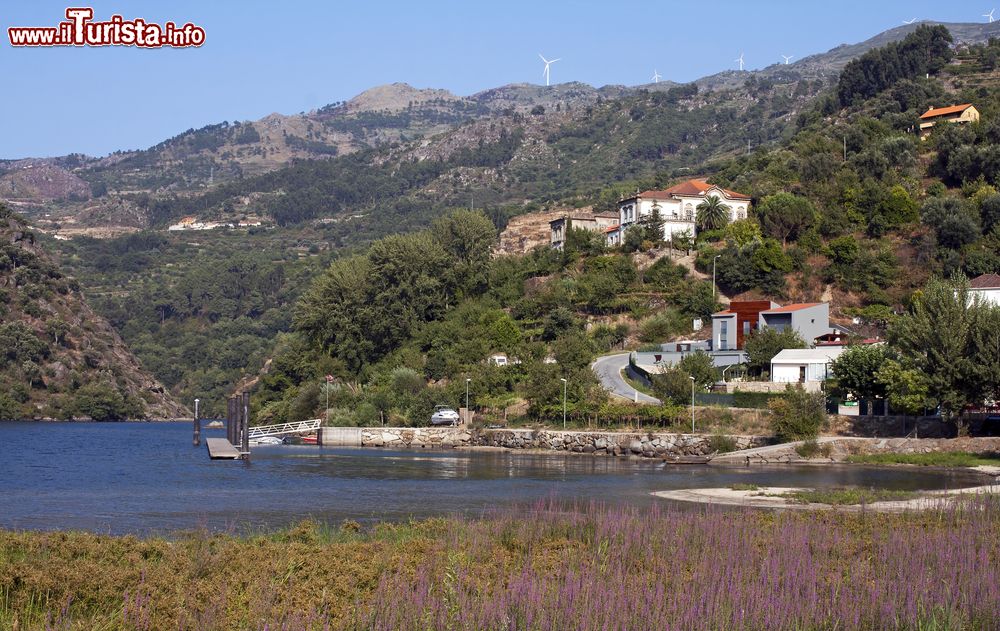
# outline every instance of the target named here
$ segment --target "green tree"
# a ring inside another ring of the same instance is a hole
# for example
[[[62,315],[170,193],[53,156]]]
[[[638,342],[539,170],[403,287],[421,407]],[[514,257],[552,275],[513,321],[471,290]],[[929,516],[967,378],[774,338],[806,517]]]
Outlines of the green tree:
[[[643,239],[657,245],[663,242],[664,236],[664,228],[665,222],[662,216],[661,210],[658,204],[654,204],[652,208],[651,213],[640,222],[643,233]]]
[[[817,215],[815,208],[808,199],[786,192],[780,192],[764,198],[756,209],[760,220],[761,226],[766,233],[780,240],[784,246],[788,240],[795,240],[815,224]]]
[[[699,230],[716,230],[724,228],[730,219],[730,207],[722,201],[720,197],[712,195],[707,197],[696,207],[697,213],[697,223]]]
[[[75,392],[75,407],[79,414],[86,416],[96,421],[107,421],[124,420],[128,418],[130,412],[125,398],[114,385],[102,382],[94,382],[81,387]]]
[[[967,404],[984,401],[985,394],[978,379],[970,342],[974,339],[973,328],[976,321],[975,306],[969,304],[967,281],[949,282],[934,279],[915,297],[910,311],[896,320],[888,331],[889,342],[909,364],[927,377],[929,396],[939,402],[943,417],[954,422],[962,433],[966,428],[961,415]]]
[[[762,374],[770,371],[771,360],[783,349],[800,349],[807,348],[806,343],[796,331],[790,328],[786,328],[780,331],[773,328],[762,328],[752,332],[744,341],[744,349],[747,355],[747,368],[757,374]]]
[[[888,358],[878,369],[875,375],[875,380],[885,391],[890,411],[911,415],[920,415],[936,407],[936,403],[931,399],[929,394],[930,384],[928,379],[921,371],[906,367],[898,361]]]
[[[689,354],[682,358],[677,365],[677,369],[694,378],[697,387],[702,390],[706,389],[713,385],[718,379],[719,374],[715,367],[711,356],[705,352],[700,350]]]
[[[875,378],[882,366],[891,356],[888,347],[882,344],[849,346],[833,363],[831,367],[839,387],[858,398],[883,398],[887,394],[884,385]]]
[[[725,239],[733,243],[738,247],[743,247],[759,241],[763,238],[760,224],[754,218],[745,218],[729,223],[724,230]]]
[[[655,396],[665,403],[676,405],[683,405],[691,402],[692,388],[692,382],[689,374],[678,368],[669,368],[660,373],[651,376],[652,388]]]

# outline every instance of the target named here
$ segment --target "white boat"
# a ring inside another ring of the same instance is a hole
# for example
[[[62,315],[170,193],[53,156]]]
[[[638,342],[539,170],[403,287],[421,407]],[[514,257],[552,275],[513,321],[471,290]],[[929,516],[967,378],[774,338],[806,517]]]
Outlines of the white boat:
[[[273,436],[265,436],[263,437],[250,439],[249,442],[250,445],[279,445],[284,443],[283,439],[279,437]]]

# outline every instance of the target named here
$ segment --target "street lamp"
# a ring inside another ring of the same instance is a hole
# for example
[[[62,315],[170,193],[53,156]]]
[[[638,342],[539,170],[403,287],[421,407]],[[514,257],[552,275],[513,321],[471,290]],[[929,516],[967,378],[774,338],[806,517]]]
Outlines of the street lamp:
[[[325,390],[325,401],[326,399],[325,407],[326,409],[325,416],[321,425],[326,425],[329,421],[329,394],[333,380],[334,379],[332,375],[326,375],[325,378],[326,385]]]
[[[469,416],[469,389],[471,378],[466,378],[466,387],[465,408],[466,412],[465,413],[466,416],[465,421],[467,425]]]
[[[566,420],[567,398],[567,387],[568,383],[566,378],[560,378],[564,385],[563,408],[563,427],[566,431]]]
[[[713,299],[715,299],[717,295],[716,276],[716,263],[717,259],[721,257],[721,255],[715,255],[713,259]]]
[[[692,431],[692,435],[695,431],[695,379],[693,376],[689,376],[691,383],[692,390],[691,407]]]

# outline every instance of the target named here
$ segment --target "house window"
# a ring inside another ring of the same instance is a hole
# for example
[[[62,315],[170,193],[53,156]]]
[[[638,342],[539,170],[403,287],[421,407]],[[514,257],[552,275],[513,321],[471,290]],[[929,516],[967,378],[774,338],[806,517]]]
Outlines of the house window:
[[[684,207],[684,213],[686,221],[692,221],[693,219],[694,209],[692,203],[687,203]]]
[[[744,321],[743,324],[743,333],[744,337],[749,336],[750,332],[750,322],[748,321]]]
[[[720,350],[728,350],[728,321],[723,319],[720,323],[720,333],[719,342]]]

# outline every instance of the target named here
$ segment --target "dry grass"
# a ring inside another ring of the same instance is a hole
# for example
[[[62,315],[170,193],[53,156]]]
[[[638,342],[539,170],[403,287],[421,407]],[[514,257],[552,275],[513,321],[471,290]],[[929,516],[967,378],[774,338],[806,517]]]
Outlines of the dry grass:
[[[734,511],[581,507],[574,509],[551,503],[497,513],[478,520],[440,519],[362,529],[350,521],[335,529],[307,521],[287,531],[240,536],[194,532],[168,540],[72,533],[0,532],[0,630],[235,629],[543,629],[559,630],[620,629],[986,629],[1000,626],[1000,503],[989,497],[963,507],[916,514],[811,514]]]

